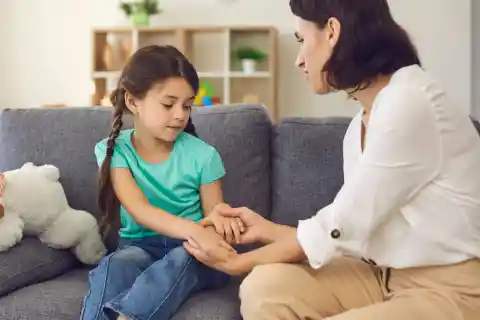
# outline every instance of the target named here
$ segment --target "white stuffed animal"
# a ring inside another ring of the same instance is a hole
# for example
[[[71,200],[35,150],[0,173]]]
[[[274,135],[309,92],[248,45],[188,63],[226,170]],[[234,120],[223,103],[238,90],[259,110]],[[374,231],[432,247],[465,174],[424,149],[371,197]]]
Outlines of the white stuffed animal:
[[[36,236],[45,244],[55,249],[70,249],[83,264],[96,264],[106,253],[106,249],[99,233],[99,229],[96,219],[87,212],[70,208],[68,204],[64,190],[59,180],[60,174],[59,169],[52,165],[36,166],[32,163],[26,163],[20,168],[0,174],[0,252],[6,251],[21,241],[24,235]]]

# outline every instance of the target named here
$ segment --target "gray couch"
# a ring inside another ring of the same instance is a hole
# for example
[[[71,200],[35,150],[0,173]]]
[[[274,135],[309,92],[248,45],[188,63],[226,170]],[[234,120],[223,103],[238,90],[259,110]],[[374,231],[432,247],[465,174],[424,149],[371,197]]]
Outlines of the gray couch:
[[[285,119],[276,125],[272,124],[263,108],[259,106],[239,105],[219,108],[196,110],[193,116],[199,135],[216,147],[222,156],[227,170],[224,187],[226,201],[233,206],[247,206],[279,223],[295,225],[298,220],[311,216],[320,208],[330,203],[342,184],[342,139],[350,119],[344,118],[311,119],[293,118]],[[60,169],[62,182],[71,207],[85,209],[98,217],[99,212],[96,206],[96,180],[97,168],[93,152],[94,143],[107,135],[111,126],[111,110],[103,108],[69,108],[63,109],[41,109],[5,110],[0,117],[0,171],[16,168],[29,161],[39,164],[53,163]],[[88,267],[82,265],[67,251],[54,250],[46,247],[34,238],[26,238],[18,245],[6,253],[0,253],[0,320],[63,320],[78,319],[83,298],[86,293]],[[226,320],[239,319],[238,287],[240,279],[234,278],[228,287],[222,290],[196,294],[184,304],[174,319],[211,319]],[[107,244],[114,249],[115,238]]]

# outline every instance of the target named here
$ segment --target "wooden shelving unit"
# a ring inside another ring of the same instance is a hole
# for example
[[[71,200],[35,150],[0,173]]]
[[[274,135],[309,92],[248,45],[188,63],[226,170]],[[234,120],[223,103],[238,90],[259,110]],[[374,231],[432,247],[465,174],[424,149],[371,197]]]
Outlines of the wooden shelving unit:
[[[92,105],[105,105],[105,98],[116,85],[123,65],[131,54],[141,47],[152,44],[174,45],[189,58],[196,68],[202,84],[207,84],[214,88],[215,95],[219,97],[221,105],[244,102],[252,102],[256,101],[265,105],[269,110],[274,119],[277,115],[277,31],[274,27],[238,26],[226,27],[136,28],[102,28],[93,30],[93,62],[92,79],[94,83],[94,93],[92,99]],[[267,59],[258,64],[254,73],[245,73],[242,69],[241,64],[231,53],[241,46],[251,46],[261,50],[267,54]]]

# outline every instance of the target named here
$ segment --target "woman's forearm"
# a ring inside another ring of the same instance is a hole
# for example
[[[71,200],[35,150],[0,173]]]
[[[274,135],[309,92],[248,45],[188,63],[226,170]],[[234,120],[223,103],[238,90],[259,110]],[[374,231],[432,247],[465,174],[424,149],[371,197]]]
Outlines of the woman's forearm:
[[[288,226],[282,226],[275,231],[279,232],[276,234],[277,238],[269,244],[265,246],[255,250],[247,252],[241,255],[240,260],[247,272],[251,270],[256,266],[265,264],[278,263],[291,263],[304,261],[306,257],[297,239],[296,233],[296,229]]]
[[[271,222],[270,231],[263,234],[263,238],[259,240],[265,244],[270,244],[280,240],[285,237],[289,235],[290,233],[295,232],[296,234],[296,228],[290,226],[278,224]]]

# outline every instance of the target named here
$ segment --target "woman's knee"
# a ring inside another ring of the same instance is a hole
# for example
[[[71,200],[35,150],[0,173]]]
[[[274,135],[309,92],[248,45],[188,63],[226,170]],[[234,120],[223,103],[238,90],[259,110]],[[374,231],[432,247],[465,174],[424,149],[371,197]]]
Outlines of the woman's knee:
[[[265,296],[282,294],[282,292],[287,291],[290,284],[289,277],[292,277],[292,271],[298,266],[287,264],[270,264],[268,265],[263,265],[255,267],[247,277],[243,281],[240,286],[240,297],[243,303],[250,300],[254,301]]]

